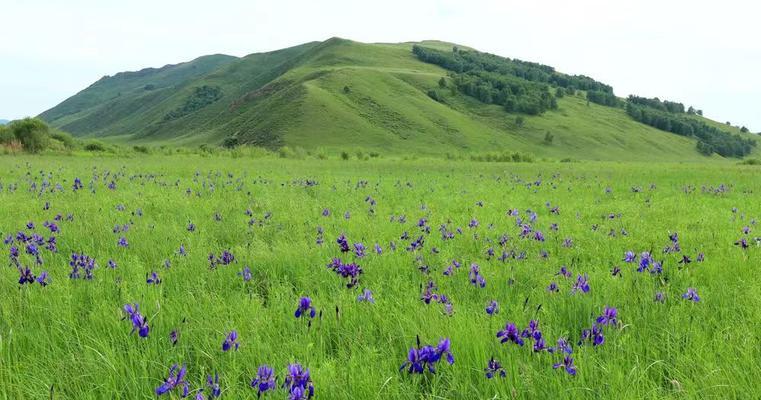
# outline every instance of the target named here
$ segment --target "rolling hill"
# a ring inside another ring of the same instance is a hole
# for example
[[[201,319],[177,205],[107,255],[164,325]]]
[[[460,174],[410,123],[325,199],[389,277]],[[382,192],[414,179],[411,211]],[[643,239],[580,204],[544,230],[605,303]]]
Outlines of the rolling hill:
[[[5,125],[9,123],[11,121],[4,119],[0,119],[0,125]]]
[[[452,72],[435,64],[421,61],[412,51],[414,45],[450,53],[454,44],[436,41],[390,44],[366,44],[338,38],[333,38],[266,53],[256,53],[240,58],[222,55],[205,56],[185,63],[122,73],[104,78],[39,116],[52,125],[75,135],[119,142],[180,145],[222,144],[225,140],[271,148],[287,145],[330,151],[359,148],[384,153],[408,153],[431,154],[502,151],[531,153],[540,157],[617,160],[703,160],[707,158],[696,150],[696,138],[674,134],[634,121],[622,107],[611,107],[590,102],[583,90],[555,99],[555,107],[535,115],[512,111],[498,104],[490,104],[456,89]],[[696,115],[684,117],[704,121],[735,135],[759,139],[736,128],[719,124]],[[752,154],[760,154],[757,145]]]

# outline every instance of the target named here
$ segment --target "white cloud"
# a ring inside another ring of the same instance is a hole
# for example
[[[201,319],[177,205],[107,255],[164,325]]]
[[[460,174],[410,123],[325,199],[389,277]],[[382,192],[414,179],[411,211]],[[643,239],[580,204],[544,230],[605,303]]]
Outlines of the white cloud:
[[[54,105],[106,74],[185,61],[209,53],[225,53],[239,56],[337,36],[366,42],[390,42],[431,39],[452,41],[505,56],[546,63],[564,72],[586,74],[612,85],[620,96],[633,93],[677,100],[704,109],[708,116],[761,130],[761,113],[753,108],[754,97],[761,95],[761,44],[754,29],[754,19],[761,14],[761,6],[745,0],[706,1],[652,0],[625,2],[607,0],[481,1],[390,0],[374,2],[339,0],[309,1],[143,1],[126,2],[71,0],[65,2],[9,0],[0,5],[0,117],[32,116]]]

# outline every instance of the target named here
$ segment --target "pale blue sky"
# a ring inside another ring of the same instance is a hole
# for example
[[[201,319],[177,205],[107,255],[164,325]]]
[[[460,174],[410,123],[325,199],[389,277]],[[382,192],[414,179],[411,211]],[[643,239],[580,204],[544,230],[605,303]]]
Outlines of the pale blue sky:
[[[0,118],[17,118],[37,114],[53,106],[107,74],[186,61],[205,54],[224,53],[239,56],[337,36],[365,42],[391,42],[437,39],[455,42],[500,55],[545,63],[567,73],[585,74],[612,85],[619,96],[633,94],[677,100],[704,110],[708,117],[761,131],[761,43],[757,29],[761,7],[753,1],[655,0],[620,1],[610,0],[555,0],[535,1],[491,0],[477,1],[389,0],[373,2],[350,0],[294,1],[223,0],[211,1],[106,1],[70,0],[66,1],[2,0],[0,7]]]

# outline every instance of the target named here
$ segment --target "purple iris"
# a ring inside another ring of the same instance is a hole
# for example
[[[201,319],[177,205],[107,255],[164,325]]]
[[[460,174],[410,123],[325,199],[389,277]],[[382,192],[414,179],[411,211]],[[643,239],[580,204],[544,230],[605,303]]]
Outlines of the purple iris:
[[[503,330],[497,331],[497,338],[499,338],[501,343],[512,342],[520,346],[523,346],[524,342],[516,325],[512,322],[508,322]]]
[[[603,314],[596,319],[596,323],[600,325],[615,325],[618,323],[617,316],[617,310],[615,307],[611,307],[605,306]]]
[[[477,263],[472,263],[470,269],[469,276],[471,284],[483,288],[486,286],[486,281],[480,273],[480,268]]]
[[[125,249],[129,245],[127,240],[126,237],[122,237],[118,240],[117,245],[121,247],[125,247]]]
[[[241,276],[244,282],[249,282],[252,278],[252,273],[249,267],[248,266],[244,266],[243,270],[237,273],[240,277]]]
[[[588,283],[588,278],[586,274],[582,275],[578,275],[576,281],[572,287],[571,293],[575,293],[578,291],[582,291],[580,292],[586,293],[590,291],[590,287]]]
[[[237,351],[239,347],[238,334],[236,330],[231,330],[227,335],[222,345],[222,352],[226,352],[233,348]]]
[[[170,392],[179,387],[183,388],[183,391],[186,393],[188,389],[188,384],[185,380],[185,376],[187,371],[184,365],[180,368],[175,364],[170,368],[169,373],[163,384],[157,388],[156,387],[155,393],[160,396]]]
[[[36,282],[40,284],[40,285],[44,287],[47,286],[50,282],[49,276],[47,271],[42,271],[38,277],[36,278]]]
[[[566,278],[570,278],[572,275],[570,271],[568,270],[566,266],[561,266],[560,270],[554,275],[559,275],[564,277]]]
[[[341,234],[337,239],[336,241],[338,244],[341,252],[349,252],[350,250],[347,238],[344,234]]]
[[[361,243],[354,243],[354,245],[353,245],[356,257],[361,258],[365,256],[365,248],[364,244],[360,242]]]
[[[559,288],[556,282],[552,282],[548,285],[547,290],[547,291],[552,292],[559,292]]]
[[[497,301],[493,300],[487,305],[485,310],[488,315],[493,315],[498,313],[499,311],[499,305]]]
[[[216,372],[213,378],[210,374],[207,377],[207,385],[210,391],[210,399],[217,398],[221,396],[221,388],[219,384],[219,376]]]
[[[262,365],[258,367],[256,377],[252,380],[251,385],[252,387],[257,389],[257,394],[259,397],[263,393],[265,393],[276,388],[276,377],[272,368],[267,365]]]
[[[20,285],[27,284],[31,284],[35,282],[35,277],[29,267],[19,267],[18,269],[20,276],[18,281]]]
[[[500,362],[496,360],[492,357],[487,364],[485,369],[485,374],[488,379],[492,379],[493,377],[498,376],[504,378],[506,375],[506,373]]]
[[[150,272],[152,273],[146,275],[146,283],[150,284],[157,285],[161,283],[161,279],[155,271]]]
[[[139,306],[136,302],[135,304],[128,304],[124,305],[123,310],[127,314],[127,318],[132,322],[133,327],[130,333],[131,334],[137,331],[140,337],[147,338],[149,334],[149,327],[147,323],[147,319],[139,312]]]
[[[700,298],[694,288],[688,288],[686,292],[682,296],[682,298],[695,302],[699,302]]]
[[[624,256],[623,262],[631,263],[635,261],[637,257],[635,253],[631,251],[627,251]]]
[[[362,302],[368,302],[374,305],[375,301],[372,293],[369,289],[365,288],[362,293],[357,297],[357,301]]]
[[[299,301],[299,305],[297,309],[294,314],[297,319],[303,316],[309,316],[309,318],[314,318],[316,313],[314,306],[312,304],[312,300],[308,297],[301,297]]]
[[[574,362],[573,358],[569,356],[565,356],[562,362],[561,363],[557,363],[553,365],[553,368],[556,369],[560,368],[565,370],[566,372],[572,376],[575,376],[577,372],[575,365],[574,367]]]
[[[314,394],[314,388],[309,369],[305,369],[299,363],[289,364],[287,374],[284,382],[283,387],[287,389],[290,395],[290,399],[295,400],[310,399]]]
[[[437,364],[441,359],[445,359],[450,365],[454,363],[454,358],[451,352],[451,343],[449,338],[442,338],[436,347],[429,345],[417,348],[413,347],[409,350],[407,359],[400,368],[400,370],[407,369],[408,373],[413,374],[422,374],[427,370],[432,373],[435,373],[435,369]]]
[[[654,299],[655,302],[664,303],[665,301],[665,294],[661,291],[657,291],[659,292],[656,292]]]

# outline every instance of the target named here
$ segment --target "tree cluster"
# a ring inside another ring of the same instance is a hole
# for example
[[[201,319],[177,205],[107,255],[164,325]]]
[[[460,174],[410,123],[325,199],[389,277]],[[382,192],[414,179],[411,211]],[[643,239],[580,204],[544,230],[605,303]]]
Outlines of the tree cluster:
[[[754,140],[721,130],[700,120],[695,117],[691,117],[684,113],[682,105],[682,112],[678,112],[680,103],[668,102],[656,102],[631,101],[632,97],[627,101],[626,108],[627,114],[637,121],[661,130],[689,137],[694,137],[698,140],[697,150],[703,154],[708,155],[716,153],[724,157],[742,157],[749,154],[756,145]],[[672,104],[669,109],[665,104]],[[656,107],[650,107],[652,103]],[[638,100],[643,98],[634,97]],[[668,109],[677,110],[672,112]]]
[[[452,52],[448,52],[415,45],[412,52],[422,61],[438,65],[450,71],[454,86],[460,91],[485,103],[502,105],[508,111],[536,115],[548,110],[557,108],[557,99],[567,92],[573,94],[577,90],[592,90],[612,94],[612,88],[583,75],[568,75],[556,72],[552,67],[536,63],[496,56],[491,54],[454,48]],[[551,91],[551,87],[566,89],[558,94],[558,90]]]
[[[163,120],[168,121],[180,118],[191,113],[207,106],[221,99],[223,95],[221,88],[217,86],[211,86],[206,85],[194,88],[193,92],[186,99],[182,106],[176,109],[171,111],[164,116]]]

